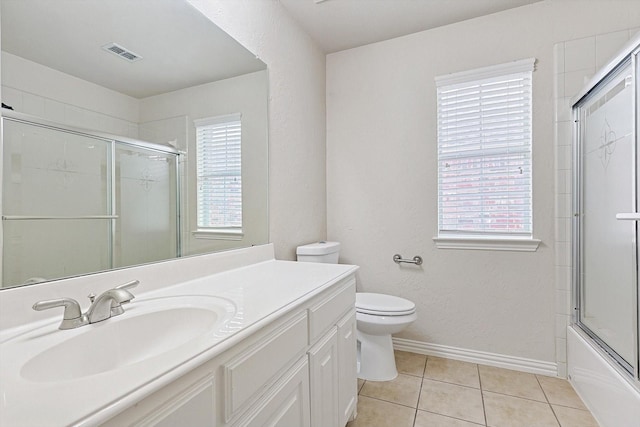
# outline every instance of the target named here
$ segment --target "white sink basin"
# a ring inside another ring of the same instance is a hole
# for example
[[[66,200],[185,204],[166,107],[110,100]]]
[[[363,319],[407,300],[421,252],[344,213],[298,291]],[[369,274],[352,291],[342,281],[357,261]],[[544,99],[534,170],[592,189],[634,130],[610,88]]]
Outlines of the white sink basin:
[[[69,331],[57,331],[49,335],[55,334],[59,337],[71,332],[72,336],[62,341],[56,340],[26,361],[20,370],[20,376],[28,380],[38,382],[51,382],[77,379],[115,370],[159,356],[208,334],[212,335],[232,317],[236,310],[235,305],[224,299],[208,296],[176,296],[138,300],[125,306],[125,314]]]

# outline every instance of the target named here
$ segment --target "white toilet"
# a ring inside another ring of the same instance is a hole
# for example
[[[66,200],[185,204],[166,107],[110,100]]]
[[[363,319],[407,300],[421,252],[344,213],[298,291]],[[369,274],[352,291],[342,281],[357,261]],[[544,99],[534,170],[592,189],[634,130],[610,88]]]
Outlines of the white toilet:
[[[358,349],[358,378],[374,381],[388,381],[397,377],[397,372],[393,350],[391,335],[400,332],[417,319],[415,304],[407,299],[384,294],[368,293],[356,293],[356,314]],[[320,242],[297,247],[297,261],[310,262],[338,263],[340,244],[336,242]]]

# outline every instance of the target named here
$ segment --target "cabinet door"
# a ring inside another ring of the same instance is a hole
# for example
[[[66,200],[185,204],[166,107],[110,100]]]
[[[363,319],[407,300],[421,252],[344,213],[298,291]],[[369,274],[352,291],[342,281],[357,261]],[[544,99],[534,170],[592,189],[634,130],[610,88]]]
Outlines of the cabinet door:
[[[357,364],[356,319],[355,310],[353,310],[338,322],[338,391],[339,425],[343,426],[350,420],[354,418],[357,404]]]
[[[309,350],[310,372],[311,421],[312,427],[337,427],[339,422],[338,403],[338,359],[337,336],[337,328],[334,326],[322,339]]]
[[[255,411],[234,425],[238,426],[259,427],[310,427],[309,388],[309,365],[306,357],[302,357],[293,367],[276,385],[266,398],[256,407]]]
[[[150,414],[133,424],[138,427],[152,426],[157,427],[179,427],[183,426],[196,427],[209,427],[215,425],[215,384],[213,374],[208,376],[179,393],[153,410]]]

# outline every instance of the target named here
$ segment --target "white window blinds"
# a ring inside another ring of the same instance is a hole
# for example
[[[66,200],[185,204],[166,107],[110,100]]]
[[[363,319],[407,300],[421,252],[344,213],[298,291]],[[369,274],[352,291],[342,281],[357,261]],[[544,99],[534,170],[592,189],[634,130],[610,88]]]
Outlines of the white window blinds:
[[[532,117],[532,75],[535,59],[529,59],[507,64],[454,74],[436,78],[438,110],[438,203],[439,235],[497,236],[532,237],[532,187],[531,183]]]
[[[241,118],[240,113],[198,120],[194,121],[196,128],[197,185],[197,226],[199,230],[214,229],[240,229],[242,225],[242,187],[241,164]]]

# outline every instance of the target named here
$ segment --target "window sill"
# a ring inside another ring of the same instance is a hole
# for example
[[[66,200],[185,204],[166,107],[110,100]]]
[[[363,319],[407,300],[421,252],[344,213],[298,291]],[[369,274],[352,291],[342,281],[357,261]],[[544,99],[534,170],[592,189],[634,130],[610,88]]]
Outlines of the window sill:
[[[536,252],[542,240],[529,238],[511,238],[473,237],[433,237],[437,249],[452,249],[475,250],[513,251],[530,252]]]
[[[231,240],[238,241],[243,239],[244,234],[242,230],[213,229],[208,230],[200,230],[192,231],[192,235],[197,239],[225,240]]]

